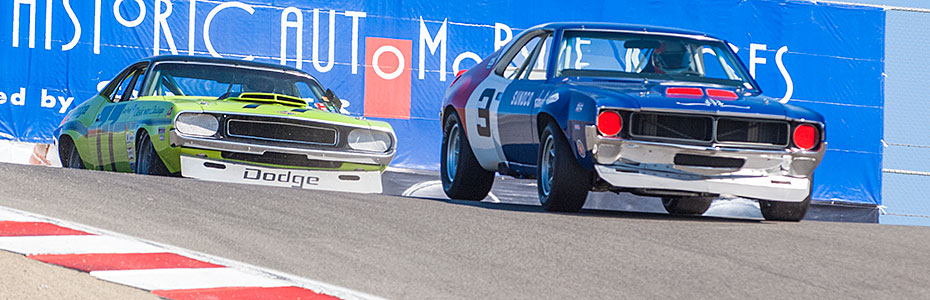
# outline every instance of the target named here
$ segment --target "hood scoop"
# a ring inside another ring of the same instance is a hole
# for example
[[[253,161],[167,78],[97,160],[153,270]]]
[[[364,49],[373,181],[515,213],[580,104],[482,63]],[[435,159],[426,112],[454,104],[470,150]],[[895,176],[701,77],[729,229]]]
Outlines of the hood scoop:
[[[229,99],[235,101],[263,103],[270,104],[278,104],[297,107],[305,107],[308,105],[305,100],[295,97],[277,94],[265,93],[243,93],[235,98]]]

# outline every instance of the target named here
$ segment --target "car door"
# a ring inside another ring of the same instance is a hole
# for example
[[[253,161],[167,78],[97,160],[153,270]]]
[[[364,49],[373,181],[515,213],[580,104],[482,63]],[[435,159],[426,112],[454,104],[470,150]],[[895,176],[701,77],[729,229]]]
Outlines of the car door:
[[[530,47],[528,56],[513,76],[513,80],[509,85],[503,96],[498,113],[498,123],[501,147],[507,161],[515,167],[528,166],[535,166],[538,148],[538,140],[533,129],[536,123],[533,108],[539,99],[545,99],[546,72],[548,67],[549,47],[551,43],[551,34],[543,34],[526,45],[524,49]]]
[[[498,170],[498,164],[507,161],[502,147],[500,125],[500,114],[503,96],[510,86],[522,73],[521,68],[531,56],[535,48],[545,37],[547,32],[541,30],[524,34],[515,41],[496,64],[492,73],[476,87],[465,106],[465,123],[468,127],[466,131],[468,139],[477,160],[486,170]],[[503,111],[508,115],[504,117],[504,122],[508,122],[513,110],[507,100]],[[507,132],[508,139],[515,132]]]
[[[96,144],[90,146],[95,152],[97,158],[91,157],[94,167],[99,170],[120,171],[126,171],[129,167],[127,159],[117,159],[117,153],[122,158],[126,157],[127,150],[125,133],[129,130],[128,125],[117,123],[125,111],[126,115],[131,112],[131,107],[127,112],[127,107],[139,92],[135,90],[142,80],[147,63],[141,63],[132,66],[123,71],[118,78],[111,82],[103,92],[108,101],[100,107],[95,120],[88,129],[88,135],[90,142]]]

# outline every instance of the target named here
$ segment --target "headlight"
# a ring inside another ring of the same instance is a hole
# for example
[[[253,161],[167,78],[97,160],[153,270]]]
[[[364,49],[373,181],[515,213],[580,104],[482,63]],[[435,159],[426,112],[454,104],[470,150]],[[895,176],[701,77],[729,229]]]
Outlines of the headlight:
[[[183,113],[177,117],[175,127],[181,134],[200,136],[213,136],[217,132],[219,125],[217,118],[209,114],[189,113]]]
[[[348,138],[348,145],[353,149],[380,152],[386,152],[392,147],[392,139],[389,133],[379,131],[364,129],[355,129],[350,132]]]

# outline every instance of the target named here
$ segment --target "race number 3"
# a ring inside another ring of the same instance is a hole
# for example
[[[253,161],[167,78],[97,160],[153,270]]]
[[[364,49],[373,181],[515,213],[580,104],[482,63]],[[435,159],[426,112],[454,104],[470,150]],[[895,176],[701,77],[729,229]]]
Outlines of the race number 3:
[[[496,90],[490,88],[483,91],[478,100],[477,106],[478,108],[478,115],[479,119],[483,119],[484,124],[483,125],[479,123],[477,126],[477,131],[478,135],[486,137],[491,137],[490,122],[490,113],[489,109],[493,98],[495,94]]]

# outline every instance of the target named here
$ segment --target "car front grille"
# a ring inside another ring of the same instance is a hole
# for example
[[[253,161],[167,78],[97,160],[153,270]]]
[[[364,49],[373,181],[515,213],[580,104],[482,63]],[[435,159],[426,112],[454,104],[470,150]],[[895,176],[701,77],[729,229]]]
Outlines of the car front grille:
[[[712,142],[713,129],[713,118],[705,116],[695,116],[647,113],[634,113],[632,119],[631,134],[634,136],[640,136],[650,138]]]
[[[788,138],[789,124],[785,122],[758,120],[747,120],[741,119],[719,118],[717,124],[717,141],[723,143],[741,143],[788,146]]]
[[[274,120],[273,118],[259,119],[252,118],[248,119],[232,118],[227,121],[227,135],[230,137],[262,140],[276,142],[294,143],[327,146],[337,146],[339,133],[333,125],[303,123],[303,124],[289,120]]]
[[[644,112],[635,112],[631,114],[630,129],[630,135],[634,138],[649,140],[677,141],[690,144],[707,145],[715,143],[726,144],[736,144],[767,147],[788,147],[789,139],[790,124],[786,121],[707,116]]]

